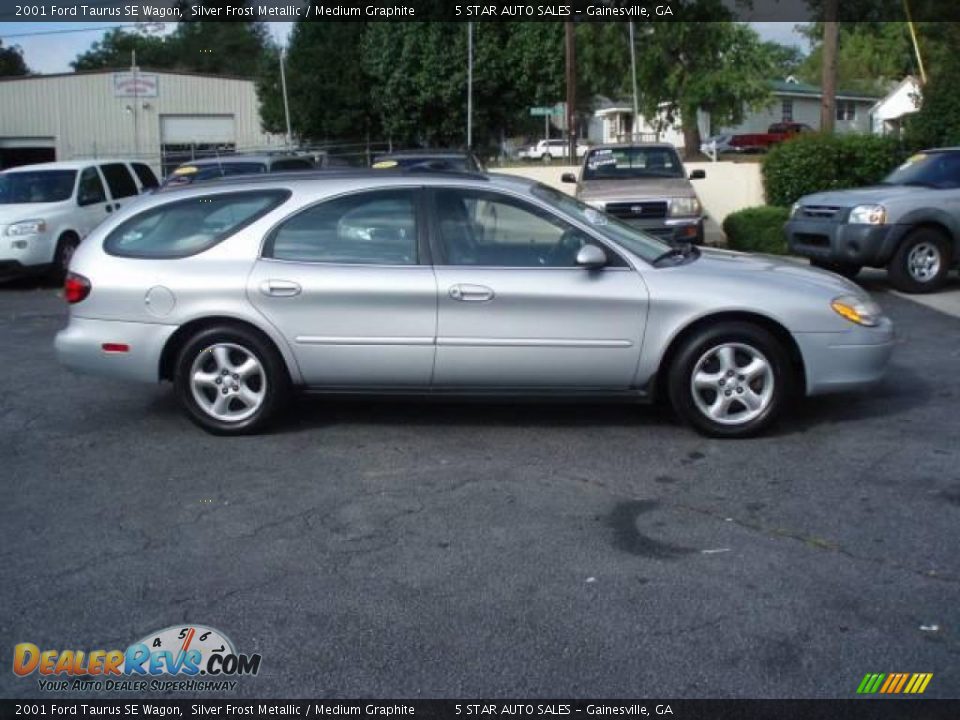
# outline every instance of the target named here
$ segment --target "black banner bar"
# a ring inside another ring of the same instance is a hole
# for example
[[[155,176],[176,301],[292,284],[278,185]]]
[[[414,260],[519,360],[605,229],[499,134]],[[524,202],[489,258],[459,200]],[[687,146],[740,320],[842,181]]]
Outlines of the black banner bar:
[[[381,719],[414,718],[443,720],[509,718],[515,719],[543,718],[670,718],[676,720],[914,720],[956,720],[960,715],[960,700],[926,700],[910,698],[833,700],[575,700],[227,700],[45,700],[0,700],[0,718],[97,718],[112,717],[135,718],[208,718],[212,720],[243,718],[377,718]]]
[[[254,20],[272,22],[311,21],[470,21],[489,22],[502,21],[545,22],[565,20],[588,22],[632,21],[641,22],[703,21],[727,19],[749,22],[811,22],[821,19],[823,0],[726,0],[722,8],[693,0],[588,0],[537,2],[430,0],[346,0],[339,2],[320,0],[237,0],[232,3],[166,0],[4,0],[0,9],[0,22],[97,22],[140,23],[194,21],[232,22]],[[902,21],[906,19],[904,0],[844,0],[838,7],[838,21]],[[906,0],[913,21],[960,21],[960,4],[952,0]],[[727,15],[719,19],[717,11]]]

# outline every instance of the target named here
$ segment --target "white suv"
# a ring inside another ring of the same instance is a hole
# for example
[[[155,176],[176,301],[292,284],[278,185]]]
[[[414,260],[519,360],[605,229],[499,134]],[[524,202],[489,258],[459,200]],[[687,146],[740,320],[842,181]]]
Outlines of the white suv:
[[[62,277],[79,242],[102,221],[135,197],[158,186],[158,181],[150,167],[143,162],[111,159],[45,163],[16,167],[0,172],[0,277],[45,272]]]

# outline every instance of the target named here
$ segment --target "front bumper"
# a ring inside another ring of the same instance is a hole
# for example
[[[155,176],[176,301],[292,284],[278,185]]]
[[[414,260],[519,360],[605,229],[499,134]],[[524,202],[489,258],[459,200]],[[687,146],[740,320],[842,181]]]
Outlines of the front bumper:
[[[842,263],[873,267],[883,267],[891,259],[903,229],[896,225],[868,225],[794,218],[788,221],[784,227],[790,253],[825,262]]]
[[[672,244],[685,243],[703,244],[704,236],[704,218],[658,219],[653,220],[629,219],[620,218],[622,222],[637,228],[653,236]]]
[[[162,349],[178,327],[173,325],[111,321],[76,317],[71,317],[68,326],[56,335],[55,346],[60,363],[74,371],[145,382],[158,382]],[[103,351],[104,343],[115,343],[129,345],[129,351],[121,353]]]
[[[886,371],[895,343],[893,322],[884,316],[878,326],[872,328],[855,326],[847,332],[833,333],[802,332],[793,334],[800,349],[804,364],[807,396],[858,389],[871,386],[882,380]]]

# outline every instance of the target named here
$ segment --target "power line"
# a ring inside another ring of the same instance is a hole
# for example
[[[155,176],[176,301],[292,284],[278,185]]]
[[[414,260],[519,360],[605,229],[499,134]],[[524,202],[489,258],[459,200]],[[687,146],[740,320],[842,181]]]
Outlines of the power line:
[[[0,38],[7,39],[43,36],[48,35],[78,33],[99,31],[104,32],[114,29],[136,28],[138,24],[134,23],[132,24],[126,24],[90,27],[73,29],[64,29],[41,31],[27,33],[5,34],[0,35]]]

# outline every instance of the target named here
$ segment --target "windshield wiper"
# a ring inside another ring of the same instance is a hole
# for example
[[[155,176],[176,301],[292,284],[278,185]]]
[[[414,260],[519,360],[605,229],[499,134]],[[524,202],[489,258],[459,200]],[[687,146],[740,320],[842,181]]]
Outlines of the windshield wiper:
[[[659,255],[651,261],[651,265],[656,266],[662,261],[669,258],[678,256],[683,257],[687,257],[688,250],[683,248],[673,247]]]

